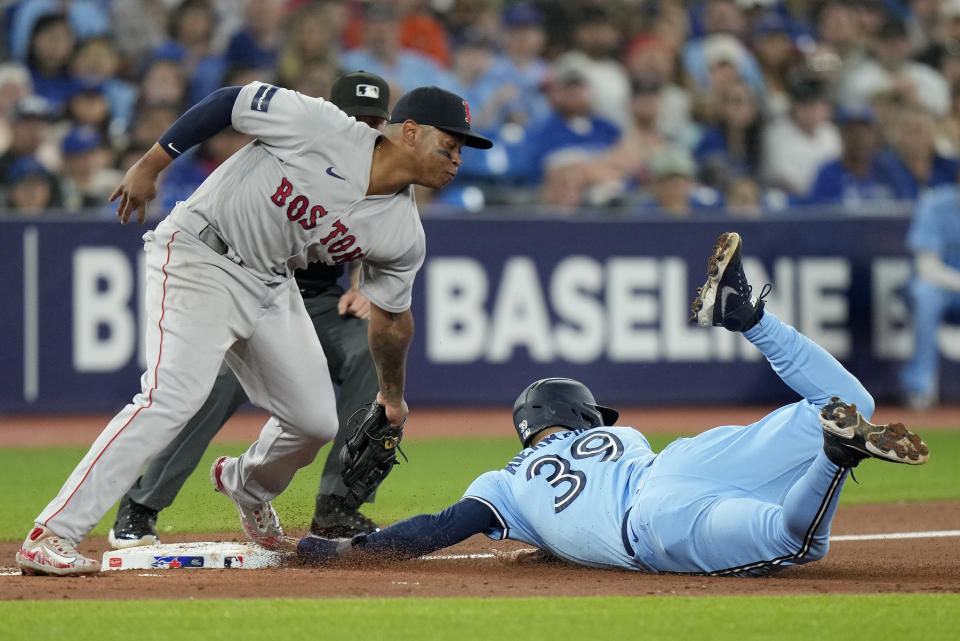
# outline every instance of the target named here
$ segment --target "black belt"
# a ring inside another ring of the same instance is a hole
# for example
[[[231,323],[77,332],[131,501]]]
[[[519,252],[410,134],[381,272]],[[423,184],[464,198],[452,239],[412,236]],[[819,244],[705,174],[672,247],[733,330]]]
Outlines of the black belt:
[[[215,229],[209,225],[207,225],[199,232],[198,237],[201,241],[218,254],[225,255],[229,252],[229,247],[226,243],[219,235]]]

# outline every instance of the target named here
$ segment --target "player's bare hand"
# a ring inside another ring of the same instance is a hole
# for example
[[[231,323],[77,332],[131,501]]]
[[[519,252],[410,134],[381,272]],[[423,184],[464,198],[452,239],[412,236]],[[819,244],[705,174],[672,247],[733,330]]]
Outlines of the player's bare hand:
[[[137,214],[137,221],[142,224],[145,220],[147,203],[155,197],[157,189],[155,179],[151,180],[145,178],[142,171],[138,171],[137,164],[128,171],[123,180],[110,197],[110,203],[119,199],[117,214],[122,224],[126,224],[135,211]]]
[[[386,397],[380,392],[378,392],[377,399],[377,403],[381,405],[385,408],[385,413],[387,418],[390,422],[391,426],[398,427],[402,426],[405,422],[409,411],[407,404],[403,398],[396,402],[388,401]]]
[[[156,196],[157,188],[157,179],[161,171],[173,160],[159,145],[155,144],[152,148],[131,167],[126,173],[120,184],[111,195],[109,199],[111,203],[119,199],[117,214],[122,224],[126,224],[134,213],[137,212],[137,221],[142,224],[145,220],[148,202]]]
[[[370,301],[365,296],[355,289],[351,288],[342,295],[338,302],[338,311],[341,316],[352,315],[362,319],[370,319]]]

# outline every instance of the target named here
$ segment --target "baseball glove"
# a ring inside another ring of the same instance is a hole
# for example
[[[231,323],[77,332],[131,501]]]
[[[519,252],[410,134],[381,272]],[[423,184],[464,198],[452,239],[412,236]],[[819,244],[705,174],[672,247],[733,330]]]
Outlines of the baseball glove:
[[[373,492],[389,473],[394,465],[398,464],[397,455],[398,450],[406,461],[406,456],[399,447],[402,436],[403,425],[396,427],[392,426],[386,416],[384,407],[373,400],[369,405],[357,410],[347,423],[349,434],[339,454],[342,478],[349,491],[344,500],[346,509],[357,509]]]

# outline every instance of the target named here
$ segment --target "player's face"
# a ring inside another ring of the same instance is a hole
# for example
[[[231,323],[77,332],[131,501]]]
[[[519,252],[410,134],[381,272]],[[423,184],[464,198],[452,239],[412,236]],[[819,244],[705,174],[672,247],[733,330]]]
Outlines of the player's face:
[[[421,126],[416,146],[416,151],[420,168],[418,183],[426,187],[439,188],[448,184],[456,177],[459,167],[462,163],[460,154],[464,141],[463,137],[445,132],[430,126]]]

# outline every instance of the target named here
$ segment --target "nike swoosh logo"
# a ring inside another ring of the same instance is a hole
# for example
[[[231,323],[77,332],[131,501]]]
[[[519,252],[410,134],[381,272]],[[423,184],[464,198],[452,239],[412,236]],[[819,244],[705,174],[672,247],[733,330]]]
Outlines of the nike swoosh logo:
[[[45,555],[49,558],[66,566],[68,566],[76,561],[76,557],[66,557],[61,555],[54,551],[48,546],[44,546],[43,550]]]
[[[182,152],[175,147],[172,143],[168,143],[168,145],[167,146],[173,151],[178,154],[182,154]]]
[[[738,296],[738,292],[735,288],[728,286],[724,286],[720,292],[720,307],[724,312],[728,311],[727,299],[732,296]]]
[[[326,173],[332,177],[342,180],[346,180],[345,178],[335,173],[334,168],[335,167],[331,166],[326,169]]]

